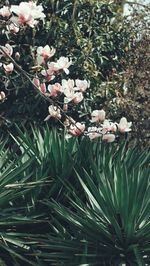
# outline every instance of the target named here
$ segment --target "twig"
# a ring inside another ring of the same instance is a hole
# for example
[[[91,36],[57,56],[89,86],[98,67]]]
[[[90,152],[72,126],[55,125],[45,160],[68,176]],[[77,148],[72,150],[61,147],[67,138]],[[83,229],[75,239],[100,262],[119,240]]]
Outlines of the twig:
[[[135,5],[136,5],[146,8],[150,10],[150,7],[147,5],[135,2],[136,1],[131,2],[129,1],[125,1],[124,4]]]
[[[7,53],[3,47],[4,46],[0,46],[0,50],[1,50],[3,54],[5,54],[7,58],[11,59],[10,60],[15,66],[19,71],[33,86],[36,90],[40,96],[53,105],[54,105],[59,109],[72,125],[76,126],[77,129],[82,133],[81,129],[77,127],[76,123],[74,122],[73,121],[65,112],[58,104],[58,103],[54,101],[45,95],[39,90],[38,86],[36,86],[29,76],[27,72],[20,67],[20,65],[8,54]],[[64,124],[63,126],[65,127]]]

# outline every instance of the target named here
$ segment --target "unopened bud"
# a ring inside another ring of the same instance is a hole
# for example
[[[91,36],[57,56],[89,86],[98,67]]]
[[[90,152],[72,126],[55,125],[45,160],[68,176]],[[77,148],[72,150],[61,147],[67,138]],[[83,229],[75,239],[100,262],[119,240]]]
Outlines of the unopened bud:
[[[5,93],[2,91],[0,93],[0,101],[3,101],[6,97]]]
[[[68,104],[64,104],[63,107],[63,111],[66,112],[67,112],[68,108]]]
[[[18,52],[16,52],[15,55],[16,60],[19,61],[20,57],[20,53]]]

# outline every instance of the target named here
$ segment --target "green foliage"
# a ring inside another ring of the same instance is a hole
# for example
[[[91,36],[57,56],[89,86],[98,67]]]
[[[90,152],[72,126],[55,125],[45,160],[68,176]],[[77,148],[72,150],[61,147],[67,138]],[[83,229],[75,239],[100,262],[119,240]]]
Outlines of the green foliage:
[[[86,78],[91,81],[91,88],[87,94],[88,106],[96,107],[103,104],[107,97],[104,89],[101,85],[102,81],[106,81],[111,75],[114,69],[121,71],[122,67],[122,59],[126,55],[125,48],[127,45],[127,39],[126,30],[123,26],[122,22],[118,19],[118,5],[107,1],[87,1],[83,0],[73,1],[48,1],[39,1],[38,4],[42,3],[46,15],[45,24],[40,23],[35,30],[30,28],[21,31],[15,35],[11,35],[11,41],[1,32],[2,44],[9,42],[13,45],[14,53],[19,52],[21,56],[17,62],[25,71],[30,72],[31,77],[36,75],[36,71],[32,70],[33,64],[34,49],[38,46],[53,45],[57,50],[54,60],[59,58],[59,56],[68,56],[72,58],[74,64],[70,69],[70,74],[69,78],[77,78],[82,79]],[[37,96],[29,82],[19,74],[14,73],[10,79],[0,81],[1,89],[5,91],[7,96],[7,101],[0,106],[0,112],[3,113],[4,117],[8,118],[13,122],[22,122],[22,124],[27,124],[27,121],[36,121],[37,124],[41,123],[47,114],[47,103]],[[96,99],[94,94],[99,90],[99,96],[98,103],[94,102]],[[109,90],[110,95],[114,94],[114,89]],[[12,1],[11,4],[17,4],[19,1]],[[89,108],[84,112],[90,112]],[[81,112],[84,110],[81,107]]]
[[[70,174],[74,163],[73,161],[74,147],[75,141],[66,142],[63,136],[59,137],[54,131],[52,132],[46,128],[42,133],[37,129],[33,129],[33,133],[32,137],[18,129],[19,137],[16,138],[12,135],[15,142],[12,144],[11,149],[7,149],[7,142],[1,141],[0,146],[0,174],[1,178],[0,183],[0,207],[1,211],[0,218],[0,255],[7,265],[19,265],[23,263],[29,265],[37,265],[36,258],[32,254],[34,249],[41,238],[45,239],[46,232],[49,232],[49,211],[41,205],[41,200],[45,199],[49,199],[53,196],[56,199],[61,198],[62,190],[62,184],[58,178],[67,179]]]
[[[7,265],[56,265],[120,265],[120,263],[127,263],[133,265],[145,265],[149,262],[150,250],[149,211],[150,207],[149,164],[150,154],[146,150],[142,152],[135,148],[129,148],[126,143],[120,146],[91,141],[85,138],[79,139],[73,138],[66,140],[62,132],[58,133],[46,127],[41,130],[33,127],[30,135],[26,130],[16,129],[17,135],[10,133],[12,140],[11,144],[6,140],[0,142],[0,236],[0,259]]]
[[[54,255],[59,265],[78,265],[81,263],[88,265],[119,265],[123,263],[134,265],[144,265],[149,261],[150,251],[149,210],[150,206],[150,202],[149,198],[150,194],[148,160],[146,153],[139,155],[136,150],[130,149],[124,154],[125,151],[123,147],[116,152],[112,148],[110,152],[107,146],[101,149],[97,149],[102,152],[96,157],[97,163],[91,159],[91,169],[82,169],[82,173],[75,172],[83,190],[82,194],[77,190],[70,183],[66,183],[67,192],[67,198],[70,206],[64,206],[60,203],[56,202],[46,202],[46,204],[53,208],[66,223],[62,226],[57,227],[54,219],[54,229],[57,235],[55,239],[55,245],[62,245],[58,252]],[[84,192],[85,198],[82,197]],[[57,219],[60,223],[60,218]]]

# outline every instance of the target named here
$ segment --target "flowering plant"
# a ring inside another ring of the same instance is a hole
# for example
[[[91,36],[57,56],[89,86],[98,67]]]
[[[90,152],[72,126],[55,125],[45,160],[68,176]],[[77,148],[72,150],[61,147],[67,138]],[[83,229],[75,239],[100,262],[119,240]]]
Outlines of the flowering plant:
[[[104,110],[94,110],[87,114],[87,118],[84,120],[77,121],[69,115],[72,107],[86,101],[86,94],[90,86],[90,81],[85,79],[65,79],[61,76],[69,75],[70,71],[69,69],[73,62],[70,58],[63,56],[53,61],[50,59],[55,55],[56,51],[55,47],[51,47],[46,42],[44,46],[32,46],[32,59],[33,63],[32,70],[32,74],[25,71],[16,61],[13,57],[14,53],[13,46],[9,43],[4,43],[6,44],[0,47],[1,66],[3,69],[3,74],[10,79],[12,74],[19,71],[36,89],[42,97],[46,99],[51,104],[48,108],[49,115],[44,119],[47,121],[52,118],[58,119],[65,128],[67,132],[67,136],[78,136],[83,134],[87,135],[91,139],[99,137],[108,142],[114,141],[116,132],[120,132],[122,133],[131,131],[131,122],[128,123],[125,117],[121,118],[119,123],[111,121],[105,118],[106,115]],[[43,13],[43,9],[41,5],[37,5],[31,1],[29,2],[22,2],[18,5],[6,6],[0,9],[0,14],[5,23],[4,24],[4,33],[9,35],[12,34],[18,34],[22,30],[26,30],[29,28],[27,27],[34,28],[41,19],[44,23],[45,14]],[[5,100],[5,95],[3,91],[1,93],[1,100]],[[20,58],[20,54],[16,52],[14,57]]]

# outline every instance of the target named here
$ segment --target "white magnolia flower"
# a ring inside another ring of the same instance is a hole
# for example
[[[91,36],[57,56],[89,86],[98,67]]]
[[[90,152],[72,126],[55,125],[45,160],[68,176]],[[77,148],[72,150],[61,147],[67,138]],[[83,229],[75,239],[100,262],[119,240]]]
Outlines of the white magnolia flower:
[[[61,118],[60,109],[59,109],[55,106],[54,105],[50,105],[48,109],[50,116],[55,118],[59,118],[60,119]]]
[[[8,63],[10,64],[5,65],[7,64],[3,64],[4,69],[6,73],[11,73],[14,69],[14,64],[12,63]]]
[[[80,136],[82,133],[83,135],[83,133],[85,130],[85,124],[83,124],[79,122],[76,123],[71,125],[70,124],[69,133],[73,136]]]
[[[11,14],[10,8],[7,6],[2,6],[4,7],[0,8],[0,15],[3,17],[9,17]]]
[[[102,108],[102,110],[94,110],[91,114],[91,119],[92,117],[91,121],[92,123],[95,122],[101,122],[105,120],[105,112]]]
[[[103,124],[101,124],[102,129],[102,133],[104,134],[111,131],[112,132],[116,132],[117,131],[117,127],[115,123],[113,123],[108,120],[104,120]]]
[[[113,134],[104,134],[102,138],[102,140],[104,140],[109,143],[113,142],[115,139],[115,135]]]
[[[50,47],[47,45],[43,47],[41,46],[37,48],[37,55],[43,57],[45,59],[52,57],[55,53],[57,51],[52,47]]]
[[[73,100],[74,96],[74,80],[70,79],[67,80],[63,79],[62,82],[62,91],[64,94],[65,95],[64,102],[67,103]]]
[[[78,90],[82,92],[86,91],[87,88],[89,88],[90,84],[91,83],[86,80],[84,80],[76,79],[75,82],[76,86],[76,90]]]
[[[99,128],[95,127],[89,127],[87,133],[87,135],[91,140],[96,138],[101,137],[102,133],[101,133]]]
[[[84,96],[83,98],[83,93],[81,92],[78,92],[74,93],[73,99],[72,99],[75,104],[81,103],[80,102],[83,100]]]
[[[63,57],[63,56],[59,58],[55,64],[55,69],[59,71],[59,70],[63,70],[66,74],[69,74],[69,70],[67,69],[71,66],[69,65],[72,65],[72,61],[69,61],[68,57]]]
[[[39,20],[44,19],[45,15],[43,12],[43,7],[40,5],[37,6],[35,2],[29,1],[31,2],[22,2],[18,5],[12,5],[10,9],[11,12],[15,13],[18,17],[18,22],[21,24],[26,24],[32,27],[37,24],[37,20]]]
[[[117,124],[118,126],[118,130],[122,133],[131,131],[131,128],[132,122],[128,122],[126,118],[124,117],[123,116],[120,120],[119,124]]]

